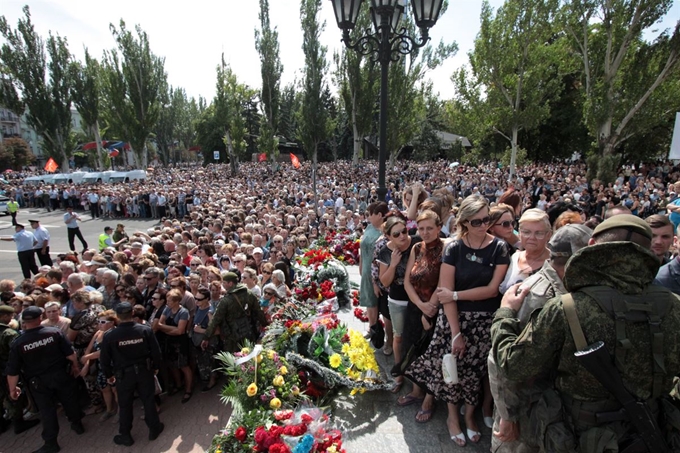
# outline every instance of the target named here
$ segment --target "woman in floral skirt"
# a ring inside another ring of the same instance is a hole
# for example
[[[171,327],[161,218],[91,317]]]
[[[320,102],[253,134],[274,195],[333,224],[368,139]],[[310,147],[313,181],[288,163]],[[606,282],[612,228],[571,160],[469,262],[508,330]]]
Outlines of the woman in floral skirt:
[[[432,340],[427,350],[407,371],[407,376],[418,385],[426,387],[438,400],[446,401],[448,409],[447,425],[451,439],[459,446],[465,446],[466,438],[461,429],[458,408],[461,403],[465,402],[465,421],[468,439],[474,443],[479,442],[481,436],[474,415],[483,379],[487,372],[487,356],[491,347],[490,332],[493,312],[499,307],[501,298],[498,288],[506,273],[510,260],[507,243],[487,233],[490,223],[488,203],[483,197],[469,196],[461,204],[456,221],[457,238],[444,248],[438,288],[435,293],[442,306],[436,325]],[[442,357],[449,352],[458,358],[458,384],[444,383],[442,371]]]

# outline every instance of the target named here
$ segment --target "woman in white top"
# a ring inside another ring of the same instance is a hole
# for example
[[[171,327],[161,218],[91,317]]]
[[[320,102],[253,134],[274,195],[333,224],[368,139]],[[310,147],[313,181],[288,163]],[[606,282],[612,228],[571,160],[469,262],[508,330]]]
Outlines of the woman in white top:
[[[500,286],[500,292],[503,293],[511,286],[524,280],[539,270],[550,256],[550,252],[547,246],[552,230],[547,213],[535,208],[525,211],[519,221],[520,240],[524,250],[518,251],[512,255],[510,264],[504,280]]]

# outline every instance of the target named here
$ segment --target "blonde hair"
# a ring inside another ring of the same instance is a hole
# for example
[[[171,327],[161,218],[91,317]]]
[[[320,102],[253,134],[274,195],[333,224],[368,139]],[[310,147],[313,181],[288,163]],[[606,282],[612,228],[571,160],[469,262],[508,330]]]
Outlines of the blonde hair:
[[[466,223],[468,220],[485,208],[488,208],[488,203],[486,199],[479,195],[470,195],[464,199],[459,208],[456,219],[457,237],[462,238],[468,234],[468,229]]]
[[[520,226],[524,223],[539,222],[543,223],[547,230],[551,230],[551,226],[548,214],[544,211],[536,208],[532,208],[525,211],[521,217],[519,221]]]

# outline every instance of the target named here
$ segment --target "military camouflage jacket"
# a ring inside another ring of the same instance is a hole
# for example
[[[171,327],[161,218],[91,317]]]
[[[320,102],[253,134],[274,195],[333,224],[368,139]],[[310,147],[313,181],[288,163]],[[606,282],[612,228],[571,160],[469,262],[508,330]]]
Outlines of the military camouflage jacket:
[[[495,405],[503,419],[511,421],[518,421],[518,417],[534,398],[538,397],[544,386],[538,384],[534,378],[530,386],[524,381],[514,381],[509,379],[502,374],[496,365],[493,354],[489,354],[488,369],[491,388],[494,398]],[[564,286],[557,273],[550,263],[546,262],[538,272],[523,282],[523,286],[527,286],[531,289],[518,313],[518,317],[522,328],[529,322],[529,317],[534,310],[542,308],[549,299],[557,295],[566,293]]]
[[[0,324],[0,374],[4,375],[4,367],[6,366],[9,356],[10,346],[12,342],[19,334],[17,331],[9,327],[5,324]]]
[[[529,323],[523,331],[514,311],[503,307],[496,312],[492,328],[492,353],[497,365],[507,378],[518,381],[556,369],[556,388],[563,394],[582,401],[598,401],[611,399],[608,391],[575,360],[574,353],[576,349],[563,309],[561,298],[555,297],[548,301],[542,310],[532,313]],[[564,280],[565,288],[572,293],[580,322],[589,345],[601,339],[612,355],[616,341],[614,321],[593,299],[578,290],[583,287],[601,285],[613,287],[625,294],[638,295],[653,281],[659,266],[658,260],[650,251],[630,242],[613,242],[593,245],[580,250],[568,262]],[[633,345],[627,352],[627,359],[621,375],[626,386],[638,399],[645,400],[652,396],[653,366],[650,327],[645,323],[627,325],[627,337]],[[680,299],[675,298],[673,306],[661,323],[664,339],[665,374],[662,388],[669,392],[673,386],[673,377],[680,372]]]

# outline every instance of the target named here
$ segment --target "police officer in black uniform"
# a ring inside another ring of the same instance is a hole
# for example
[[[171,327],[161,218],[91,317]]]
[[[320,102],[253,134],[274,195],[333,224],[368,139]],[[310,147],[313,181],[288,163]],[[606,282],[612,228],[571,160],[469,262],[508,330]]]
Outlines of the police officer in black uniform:
[[[136,391],[144,405],[145,421],[149,429],[149,440],[155,440],[164,429],[164,425],[160,422],[154,399],[155,389],[154,377],[159,368],[161,361],[161,353],[159,345],[153,332],[148,326],[136,323],[132,319],[132,305],[127,302],[122,302],[115,308],[120,321],[119,326],[105,334],[101,347],[100,360],[100,365],[110,384],[116,383],[116,387],[118,395],[120,421],[119,434],[114,437],[114,442],[119,445],[130,446],[134,443],[131,433],[133,418],[133,396]]]
[[[78,434],[85,432],[81,420],[83,415],[79,402],[75,377],[79,375],[80,371],[76,355],[69,341],[58,328],[41,326],[42,309],[32,305],[23,311],[21,316],[24,332],[12,342],[7,369],[7,380],[11,398],[17,400],[21,394],[21,389],[17,386],[20,371],[30,387],[31,393],[40,412],[43,426],[42,436],[45,444],[33,453],[51,453],[61,451],[57,441],[59,430],[55,398],[61,403],[67,416],[71,423],[71,429]],[[68,369],[70,361],[70,375]]]

